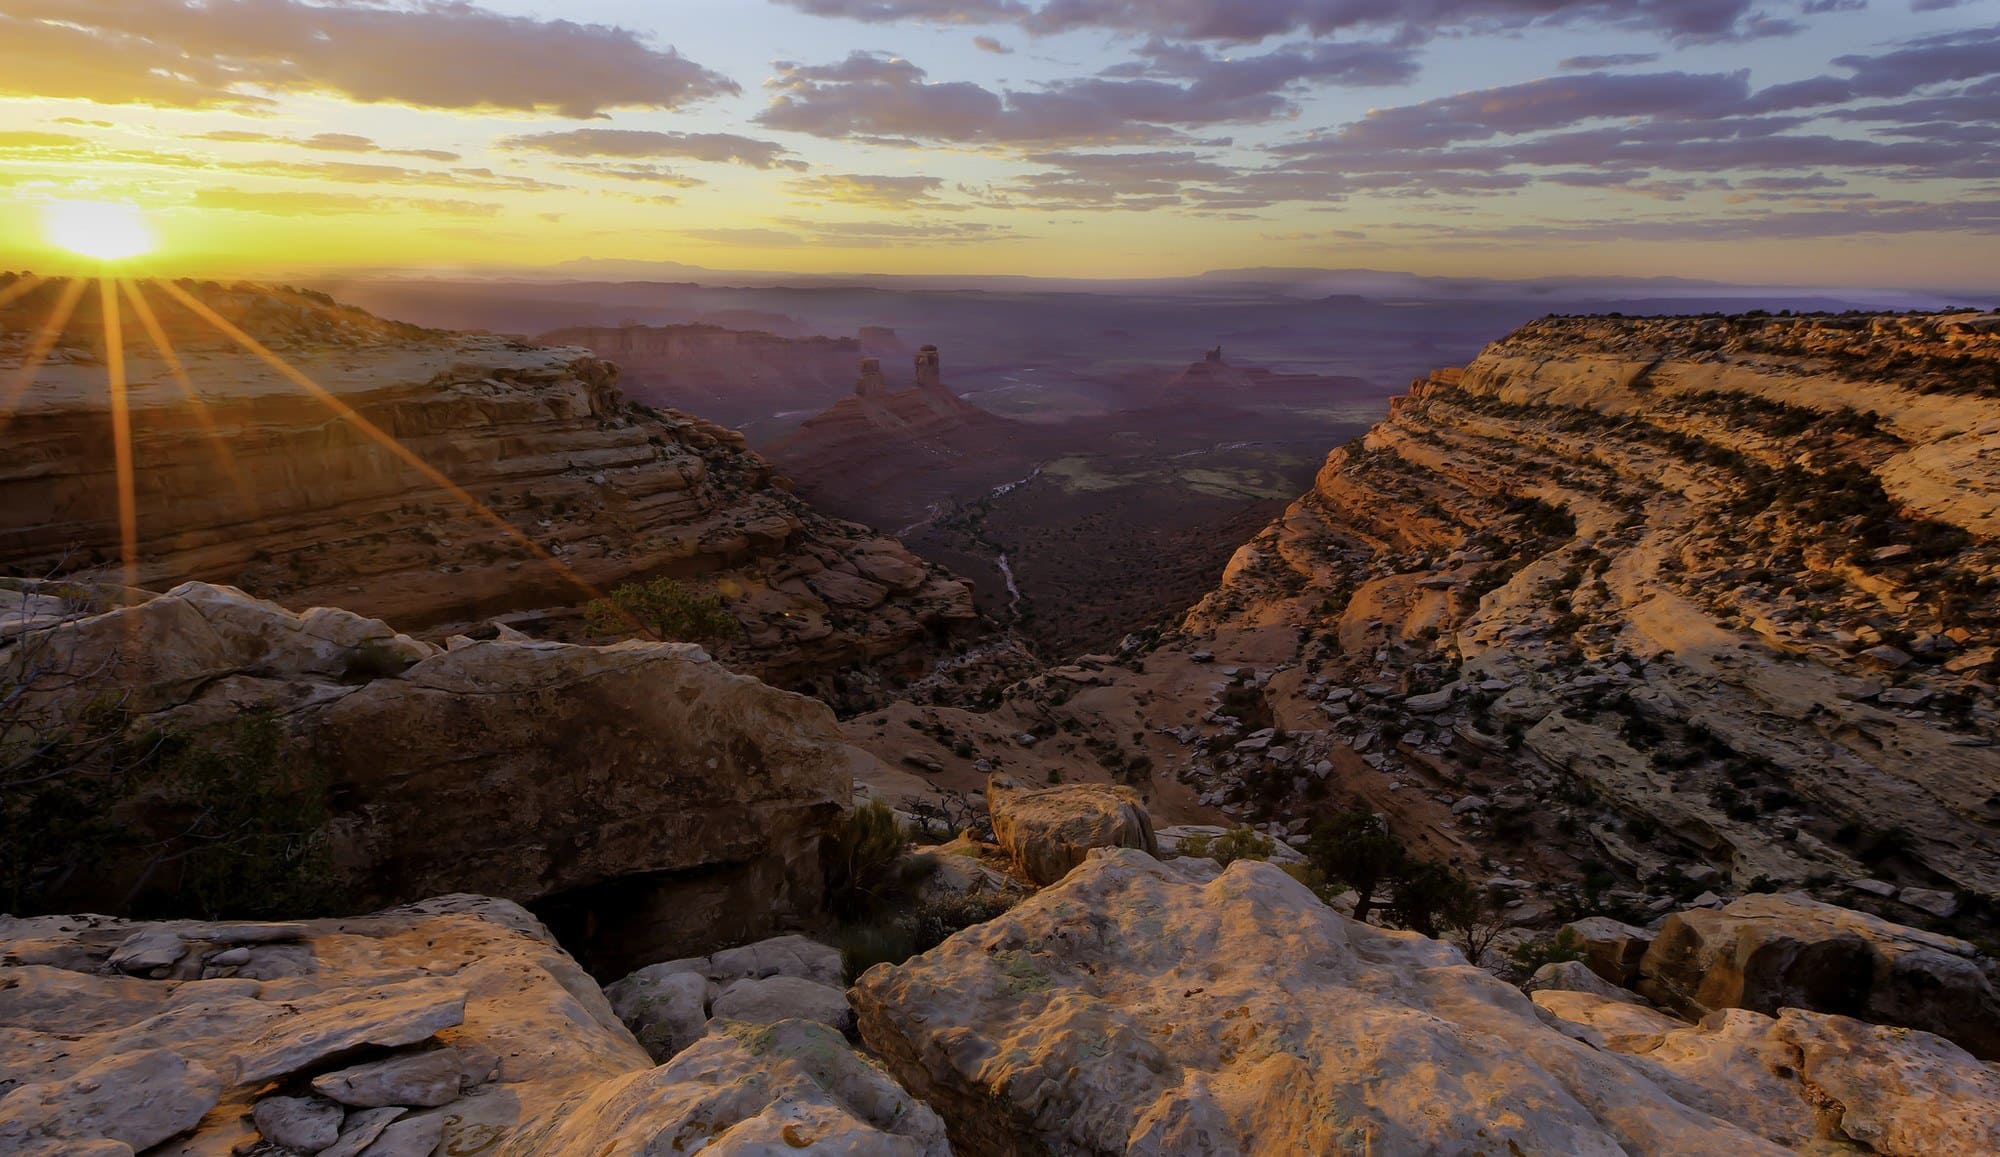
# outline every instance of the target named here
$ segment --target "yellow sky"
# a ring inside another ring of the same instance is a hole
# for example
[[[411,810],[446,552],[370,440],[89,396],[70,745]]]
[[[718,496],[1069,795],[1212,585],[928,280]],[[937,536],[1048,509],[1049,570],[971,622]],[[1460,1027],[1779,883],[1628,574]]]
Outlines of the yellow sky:
[[[1254,265],[1388,268],[1488,276],[1663,275],[1772,283],[1988,287],[2000,258],[2000,142],[1974,120],[1976,84],[2000,72],[1998,39],[1979,39],[1997,0],[1923,13],[1828,12],[1774,26],[1745,7],[1725,25],[1523,19],[1431,38],[1371,25],[1229,30],[1247,9],[1201,0],[1102,27],[862,21],[807,15],[805,0],[598,0],[561,6],[518,0],[457,7],[331,0],[162,0],[142,5],[13,0],[0,13],[0,267],[87,272],[91,264],[50,244],[45,211],[51,201],[114,201],[139,208],[160,246],[126,267],[138,273],[279,276],[355,270],[523,271],[583,258],[678,262],[718,269],[1148,277]],[[1221,16],[1182,28],[1160,13],[1213,9]]]

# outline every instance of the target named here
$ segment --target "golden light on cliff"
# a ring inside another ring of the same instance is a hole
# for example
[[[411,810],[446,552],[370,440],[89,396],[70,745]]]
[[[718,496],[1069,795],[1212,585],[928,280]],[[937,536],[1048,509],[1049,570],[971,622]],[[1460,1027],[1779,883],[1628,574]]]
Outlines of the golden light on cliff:
[[[500,532],[590,598],[602,599],[605,595],[497,512],[477,499],[411,449],[183,287],[168,280],[131,280],[106,276],[94,279],[73,278],[63,283],[47,317],[30,338],[18,373],[0,400],[0,432],[15,418],[22,398],[61,339],[85,294],[94,286],[98,291],[116,487],[119,552],[125,586],[138,586],[139,532],[133,421],[122,302],[129,302],[140,327],[224,461],[240,495],[249,493],[225,441],[146,295],[149,289],[162,293],[215,331],[257,359]],[[95,211],[123,206],[89,206],[92,211],[50,220],[49,238],[78,253],[110,261],[147,252],[152,244],[141,220]],[[31,274],[0,290],[0,308],[47,283]],[[654,633],[621,609],[620,613],[636,633]],[[140,233],[122,232],[126,223],[136,223]]]
[[[105,262],[122,261],[152,252],[157,245],[153,231],[138,209],[128,204],[114,202],[56,201],[45,205],[43,212],[44,234],[51,243],[70,252]]]

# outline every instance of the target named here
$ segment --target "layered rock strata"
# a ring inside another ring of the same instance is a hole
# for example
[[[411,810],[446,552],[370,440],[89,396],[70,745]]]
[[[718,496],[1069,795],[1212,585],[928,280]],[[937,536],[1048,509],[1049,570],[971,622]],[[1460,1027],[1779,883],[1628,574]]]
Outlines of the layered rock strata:
[[[968,589],[865,527],[825,518],[781,488],[737,433],[685,414],[633,405],[620,395],[616,368],[583,352],[397,326],[305,296],[253,286],[192,290],[331,396],[321,400],[280,369],[229,345],[158,289],[150,295],[176,348],[184,379],[126,318],[139,545],[135,584],[160,589],[188,579],[227,582],[296,608],[335,604],[414,628],[435,628],[503,614],[572,608],[624,581],[670,575],[719,591],[744,632],[723,647],[730,660],[779,682],[840,690],[839,671],[880,669],[896,677],[920,675],[930,643],[974,619]],[[87,571],[116,576],[121,553],[106,374],[87,294],[70,330],[32,380],[6,430],[10,453],[0,475],[0,567],[21,575]],[[21,328],[0,336],[0,377],[20,372],[35,314],[19,301],[0,322]],[[413,459],[449,478],[449,490]]]

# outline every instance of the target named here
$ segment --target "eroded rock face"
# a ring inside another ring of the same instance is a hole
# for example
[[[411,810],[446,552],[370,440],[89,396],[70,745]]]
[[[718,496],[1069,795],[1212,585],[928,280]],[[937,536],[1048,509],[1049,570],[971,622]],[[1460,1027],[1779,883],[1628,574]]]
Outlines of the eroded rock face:
[[[1060,880],[1095,848],[1129,847],[1157,856],[1158,848],[1148,812],[1137,792],[1123,786],[1081,784],[1039,789],[1012,788],[995,779],[989,786],[987,796],[996,842],[1007,851],[1023,874],[1037,884],[1048,885]]]
[[[2000,1004],[1974,947],[1965,941],[1900,925],[1862,913],[1816,902],[1801,894],[1747,896],[1718,911],[1695,909],[1671,915],[1640,963],[1638,991],[1692,1018],[1735,1007],[1773,1014],[1785,1007],[1855,1016],[1872,1022],[1916,1028],[1939,1034],[1988,1059],[2000,1057]]]
[[[2000,1076],[1973,1056],[1932,1034],[1866,1024],[1846,1017],[1786,1008],[1775,1017],[1737,1008],[1715,1013],[1693,1026],[1611,999],[1576,993],[1537,993],[1536,1002],[1559,1018],[1562,1028],[1626,1058],[1631,1067],[1684,1102],[1731,1121],[1766,1140],[1801,1152],[1822,1152],[1830,1145],[1892,1157],[1987,1153],[2000,1149]]]
[[[138,925],[97,917],[0,918],[0,1150],[27,1155],[150,1153],[179,1157],[270,1150],[352,1157],[425,1157],[435,1151],[525,1157],[554,1153],[677,1152],[949,1157],[942,1123],[826,1026],[801,1022],[723,1026],[656,1070],[592,981],[525,910],[503,901],[458,895],[362,918],[305,922],[282,927],[184,922]],[[134,938],[183,944],[169,975],[141,981],[111,972],[111,954]],[[287,964],[281,977],[254,980],[259,959],[281,955]],[[218,963],[247,943],[251,959],[234,966]],[[370,1060],[354,1064],[355,1046],[366,1043]]]
[[[140,543],[137,585],[160,590],[189,579],[232,584],[295,608],[334,604],[418,630],[478,621],[497,614],[571,608],[622,582],[666,575],[715,585],[745,629],[727,657],[773,681],[831,692],[852,686],[834,674],[897,678],[921,673],[931,637],[973,622],[970,591],[864,527],[827,518],[781,488],[737,432],[686,414],[632,405],[619,394],[617,368],[576,350],[397,326],[305,295],[242,285],[196,290],[332,396],[330,405],[227,341],[157,290],[155,304],[180,349],[200,403],[185,399],[169,367],[128,330]],[[85,348],[63,347],[37,374],[7,432],[12,452],[0,467],[0,567],[14,574],[117,572],[118,508],[113,468],[102,449],[107,413],[102,363]],[[17,371],[26,345],[16,329],[41,316],[20,303],[0,317],[0,376]],[[452,494],[402,455],[437,469],[462,493]],[[88,316],[74,324],[81,347],[96,343]],[[395,446],[335,413],[346,406]]]
[[[1785,1150],[1674,1096],[1622,1061],[1546,1026],[1528,999],[1436,941],[1361,925],[1336,914],[1278,868],[1245,860],[1217,875],[1124,850],[1100,851],[1056,886],[906,964],[872,968],[851,991],[863,1038],[910,1090],[940,1109],[960,1154],[1381,1152],[1686,1153],[1777,1153]]]
[[[1363,810],[1384,813],[1398,835],[1467,866],[1505,846],[1605,861],[1629,910],[1671,908],[1675,872],[1727,899],[1761,879],[1784,887],[1829,880],[1879,885],[1914,918],[1951,910],[1934,891],[2000,891],[2000,810],[1991,787],[2000,768],[2000,598],[2000,351],[1994,314],[1814,317],[1551,318],[1520,328],[1464,367],[1429,374],[1363,440],[1331,454],[1313,489],[1235,557],[1220,589],[1185,620],[1186,646],[1274,673],[1264,689],[1273,720],[1289,731],[1326,731],[1322,747]],[[1198,752],[1183,778],[1243,819],[1283,821],[1309,807],[1313,782],[1224,748],[1230,729],[1189,723]],[[1275,629],[1296,633],[1296,646],[1271,647]],[[1493,805],[1450,815],[1472,795]],[[1542,879],[1565,882],[1553,855]]]
[[[364,907],[466,889],[536,903],[610,976],[647,961],[737,942],[812,921],[820,907],[819,835],[850,797],[850,784],[831,713],[823,704],[730,672],[690,645],[633,643],[604,647],[490,641],[438,653],[372,620],[329,609],[297,615],[229,589],[190,584],[146,603],[56,627],[48,645],[103,677],[80,687],[49,679],[42,702],[54,714],[74,714],[108,688],[125,687],[136,727],[186,731],[255,710],[271,711],[328,780],[333,857],[349,907]],[[354,675],[354,656],[369,648],[406,648],[420,660],[397,676]],[[116,865],[88,865],[106,892],[80,892],[78,908],[118,903]]]

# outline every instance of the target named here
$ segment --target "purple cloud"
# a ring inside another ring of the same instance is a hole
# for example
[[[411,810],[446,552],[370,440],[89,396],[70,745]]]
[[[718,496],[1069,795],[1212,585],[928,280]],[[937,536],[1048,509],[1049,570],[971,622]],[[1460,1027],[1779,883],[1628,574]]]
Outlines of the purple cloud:
[[[372,3],[310,3],[294,0],[10,0],[0,15],[0,95],[179,107],[252,106],[271,103],[260,91],[333,94],[363,103],[388,102],[438,109],[498,109],[588,118],[616,108],[669,109],[740,90],[734,82],[622,28],[497,14],[466,3],[432,0],[415,7],[387,7]]]
[[[878,23],[913,20],[962,24],[1016,23],[1041,36],[1090,28],[1191,40],[1249,43],[1300,32],[1320,37],[1370,28],[1399,28],[1423,34],[1447,30],[1517,28],[1537,23],[1582,23],[1655,32],[1676,40],[1697,41],[1755,37],[1797,32],[1798,23],[1763,13],[1754,0],[1043,0],[1037,5],[1018,0],[779,0],[793,7],[818,15]]]
[[[498,141],[499,146],[509,150],[542,152],[564,157],[679,158],[718,163],[735,163],[758,169],[806,167],[784,147],[775,143],[729,133],[695,133],[610,129],[581,129],[510,136]]]
[[[1290,92],[1300,84],[1381,84],[1409,78],[1416,68],[1406,46],[1369,44],[1293,46],[1261,55],[1224,59],[1200,49],[1157,42],[1146,47],[1140,59],[1097,76],[1055,82],[1038,89],[995,92],[970,82],[931,82],[923,69],[902,58],[858,51],[839,63],[820,65],[780,62],[772,82],[773,102],[757,119],[767,127],[821,136],[905,144],[927,141],[1024,145],[1091,142],[1152,143],[1175,139],[1187,128],[1270,121],[1298,111]]]

